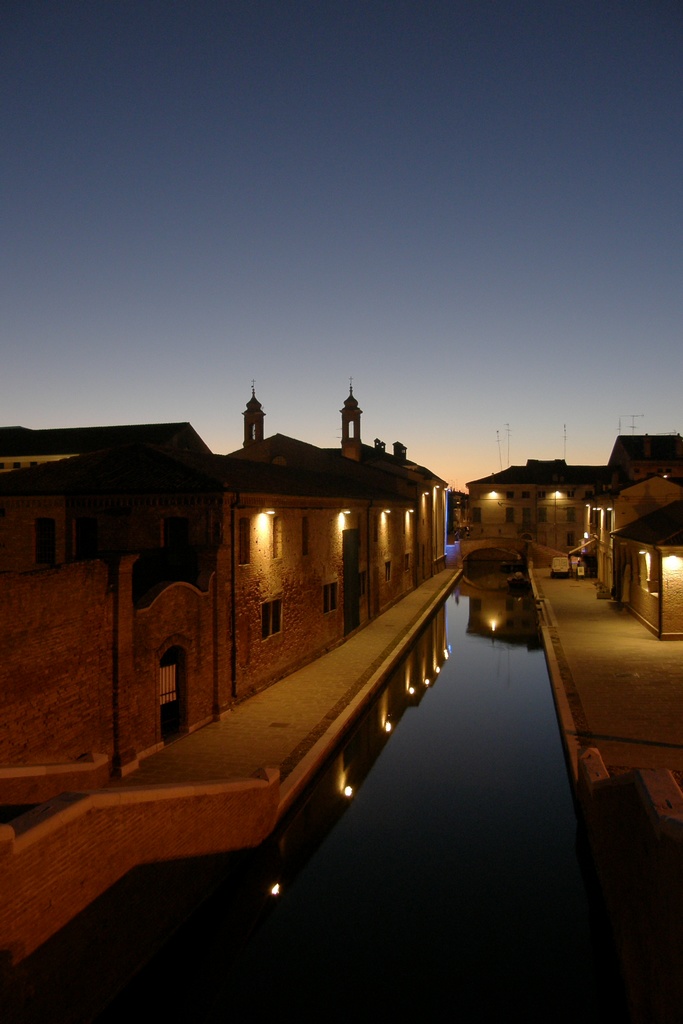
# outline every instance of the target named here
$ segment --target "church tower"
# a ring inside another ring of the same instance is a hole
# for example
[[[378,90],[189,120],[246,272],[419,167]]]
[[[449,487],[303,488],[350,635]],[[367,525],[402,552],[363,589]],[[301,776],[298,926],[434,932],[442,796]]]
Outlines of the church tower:
[[[265,413],[263,412],[261,403],[256,399],[253,381],[252,383],[252,395],[243,414],[244,418],[244,436],[243,447],[247,447],[255,442],[262,441],[264,436],[264,423]]]
[[[342,417],[342,439],[341,443],[343,456],[361,462],[362,454],[362,447],[360,427],[360,419],[362,412],[353,394],[352,384],[350,387],[350,391],[343,408],[340,412]]]

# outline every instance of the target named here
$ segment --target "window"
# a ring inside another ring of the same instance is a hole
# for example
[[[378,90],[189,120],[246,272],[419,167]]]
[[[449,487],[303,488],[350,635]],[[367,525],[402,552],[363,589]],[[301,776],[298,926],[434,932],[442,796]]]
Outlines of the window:
[[[515,519],[515,514],[514,516],[515,511],[513,507],[506,507],[505,512],[505,519],[506,523],[514,523]]]
[[[547,509],[544,507],[539,507],[537,513],[538,523],[547,523]]]
[[[281,517],[275,515],[272,519],[272,558],[277,559],[281,557],[282,551],[282,524]]]
[[[567,538],[566,543],[569,548],[574,547],[575,543],[575,533],[572,531],[568,531],[566,536]]]
[[[404,555],[404,571],[409,571],[410,567],[410,554],[411,553],[407,552]]]
[[[21,467],[21,462],[19,461],[15,461],[13,464],[13,468],[16,469],[22,468]]]
[[[239,564],[248,564],[250,561],[250,519],[247,517],[241,517],[239,520],[239,527],[238,546],[239,544],[238,556]]]
[[[262,604],[262,638],[264,639],[281,631],[282,611],[282,603],[281,598]]]
[[[545,499],[546,497],[546,491],[544,490],[539,490],[537,493],[537,498],[540,499]]]
[[[391,578],[391,561],[385,561],[385,582],[389,582]]]
[[[337,581],[323,585],[323,612],[326,613],[333,611],[337,608]]]
[[[531,522],[531,509],[528,507],[522,507],[522,524],[525,526],[530,526]]]
[[[574,506],[569,506],[566,510],[566,517],[568,522],[576,522],[576,510]]]
[[[514,491],[507,491],[506,494],[506,499],[509,500],[514,500]]]
[[[481,517],[481,507],[476,507],[476,506],[472,508],[472,522],[476,524],[480,524],[482,520]]]
[[[189,540],[189,526],[188,519],[184,517],[174,517],[166,517],[163,521],[163,544],[165,548],[170,548],[175,549],[187,547]]]
[[[573,489],[567,491],[567,497],[569,498],[573,498],[575,495],[575,490]]]
[[[98,549],[98,526],[96,518],[84,517],[78,517],[75,522],[75,557],[78,559],[86,559],[96,557]]]
[[[302,517],[302,556],[307,556],[309,553],[309,520],[307,516]]]
[[[522,491],[521,494],[522,499],[529,499],[530,497],[530,492],[528,491]]]
[[[52,518],[39,518],[35,520],[35,559],[37,564],[55,564],[55,520]]]

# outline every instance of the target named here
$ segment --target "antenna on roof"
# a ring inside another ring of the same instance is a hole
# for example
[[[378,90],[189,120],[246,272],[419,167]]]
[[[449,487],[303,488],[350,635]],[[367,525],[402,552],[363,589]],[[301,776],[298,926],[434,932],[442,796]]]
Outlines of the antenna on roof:
[[[635,420],[638,418],[644,418],[644,414],[629,414],[629,418],[631,419],[630,430],[632,435],[635,434]],[[619,435],[621,435],[621,416],[619,419]]]
[[[563,424],[564,435],[564,439],[563,456],[565,463],[566,461],[566,445],[567,437],[566,428],[566,424]]]
[[[497,442],[499,453],[499,461],[500,471],[502,471],[502,459],[501,454],[499,430],[496,430]]]
[[[507,439],[507,466],[510,467],[510,436],[511,432],[509,423],[504,424],[506,429]]]

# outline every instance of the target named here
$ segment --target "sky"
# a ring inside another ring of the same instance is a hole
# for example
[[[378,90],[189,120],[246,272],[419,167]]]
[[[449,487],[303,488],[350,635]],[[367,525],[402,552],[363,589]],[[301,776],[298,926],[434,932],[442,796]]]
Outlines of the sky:
[[[266,435],[280,432],[326,448],[340,443],[342,406],[351,381],[362,411],[362,440],[402,441],[412,458],[456,486],[531,458],[606,463],[617,434],[680,432],[683,305],[683,4],[676,0],[6,0],[0,7],[0,358],[0,424],[35,428],[188,420],[216,453],[239,449],[252,381],[266,414]]]

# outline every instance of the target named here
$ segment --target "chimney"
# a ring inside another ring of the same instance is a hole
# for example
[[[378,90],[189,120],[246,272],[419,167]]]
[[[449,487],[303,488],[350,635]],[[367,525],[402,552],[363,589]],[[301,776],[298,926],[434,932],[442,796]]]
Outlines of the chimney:
[[[384,453],[386,446],[384,442],[378,438],[375,438],[374,443],[374,447],[376,452]]]
[[[405,445],[398,441],[393,442],[393,452],[395,457],[402,462],[406,461],[407,454],[407,450]]]

